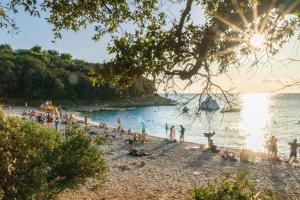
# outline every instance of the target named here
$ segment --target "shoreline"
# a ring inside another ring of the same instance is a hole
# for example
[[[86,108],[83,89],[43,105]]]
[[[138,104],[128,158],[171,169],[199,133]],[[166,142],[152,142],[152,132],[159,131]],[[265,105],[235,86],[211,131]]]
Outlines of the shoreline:
[[[20,106],[16,106],[11,109],[10,114],[6,108],[5,111],[9,116],[18,117],[22,118],[22,113],[24,110],[24,108]],[[245,150],[249,150],[252,155],[255,155],[255,159],[251,160],[254,161],[258,161],[262,159],[263,157],[267,157],[267,153],[264,151],[254,151],[250,149],[245,148]],[[86,113],[81,111],[68,109],[68,110],[63,111],[68,114],[72,113],[73,114],[73,118],[78,121],[84,121],[84,117],[78,115]],[[236,154],[240,153],[243,148],[238,148],[228,147],[217,145],[218,149],[221,150],[227,150]],[[147,136],[150,140],[152,139],[164,141],[170,138],[165,137],[155,136],[148,133],[147,132]],[[90,128],[97,131],[98,130],[103,130],[100,128],[96,127],[94,127],[98,125],[96,122],[92,121],[88,117],[88,124],[92,125]],[[195,146],[199,146],[203,147],[207,145],[202,143],[187,141],[183,143]],[[277,156],[283,160],[288,159],[288,156],[278,154],[279,155]],[[117,128],[113,126],[108,126],[109,131],[112,132],[112,131]],[[129,136],[133,136],[134,133],[141,133],[139,132],[134,130],[131,134],[132,135],[128,135],[126,132],[125,135]],[[32,110],[37,109],[37,107],[28,107],[28,110]],[[176,140],[175,144],[179,144],[179,140],[176,139]]]
[[[202,148],[197,148],[204,145],[190,142],[180,143],[169,143],[164,138],[148,135],[149,142],[142,144],[136,144],[134,148],[143,149],[151,153],[151,155],[142,157],[134,157],[128,154],[127,148],[128,144],[127,139],[133,136],[124,133],[121,138],[108,140],[103,145],[97,146],[105,155],[108,164],[110,168],[104,188],[100,190],[95,188],[97,181],[89,178],[86,183],[74,189],[69,189],[64,192],[57,198],[61,200],[97,199],[123,199],[127,200],[152,199],[186,199],[190,197],[195,187],[201,185],[220,181],[221,177],[227,172],[233,173],[239,170],[249,170],[251,173],[251,179],[261,188],[271,188],[290,195],[296,199],[300,196],[300,165],[294,165],[291,166],[284,163],[273,163],[265,158],[265,154],[254,152],[251,156],[250,162],[246,163],[240,161],[234,162],[221,158],[220,154],[206,151]],[[20,107],[12,109],[10,115],[19,117],[24,108]],[[219,148],[237,154],[241,150],[226,148]],[[104,129],[91,127],[92,130],[97,130],[98,134],[103,134]],[[110,127],[108,131],[112,132],[114,127]]]
[[[162,97],[157,94],[155,95],[146,97],[136,98],[113,99],[111,100],[89,100],[91,101],[83,100],[78,100],[74,101],[70,100],[57,100],[52,102],[57,105],[61,105],[62,108],[67,111],[71,111],[87,113],[107,111],[122,111],[126,110],[130,108],[138,107],[161,106],[176,106],[177,102],[168,98]],[[26,101],[32,107],[38,107],[47,100],[30,100],[30,101],[22,99],[8,99],[6,102],[2,103],[5,106],[13,105],[15,107],[23,107]]]

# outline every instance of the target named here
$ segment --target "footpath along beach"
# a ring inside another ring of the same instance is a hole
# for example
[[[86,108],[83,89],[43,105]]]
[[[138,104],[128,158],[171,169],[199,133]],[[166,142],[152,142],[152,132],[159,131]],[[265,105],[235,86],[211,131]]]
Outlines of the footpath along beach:
[[[223,175],[228,172],[232,174],[239,170],[247,170],[251,172],[251,179],[256,182],[259,187],[264,188],[272,188],[290,195],[295,199],[300,199],[300,165],[288,165],[284,162],[278,162],[274,163],[268,160],[264,154],[256,153],[251,154],[249,163],[240,162],[238,156],[240,150],[226,149],[237,155],[238,161],[234,162],[221,158],[220,153],[212,153],[204,150],[201,145],[193,143],[170,143],[162,138],[148,136],[148,142],[144,144],[136,144],[134,147],[138,149],[143,149],[152,155],[141,157],[134,157],[128,154],[128,140],[132,135],[123,134],[120,138],[107,140],[104,144],[99,146],[105,155],[110,168],[105,186],[101,189],[97,189],[95,181],[91,179],[85,184],[77,188],[68,190],[58,197],[60,200],[79,199],[136,199],[188,199],[196,186],[220,181]],[[20,108],[9,111],[11,115],[20,115]],[[92,128],[98,134],[104,134],[104,129]],[[113,129],[110,128],[105,132],[112,133]]]

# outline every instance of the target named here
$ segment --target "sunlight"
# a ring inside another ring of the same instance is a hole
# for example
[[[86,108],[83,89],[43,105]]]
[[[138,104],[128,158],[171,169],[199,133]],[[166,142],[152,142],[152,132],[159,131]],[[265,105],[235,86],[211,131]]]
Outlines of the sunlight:
[[[241,114],[242,119],[240,125],[241,135],[245,136],[244,146],[245,148],[257,151],[263,151],[265,142],[265,128],[269,119],[270,119],[269,108],[268,101],[269,103],[269,94],[257,94],[247,94],[242,96],[243,108]]]
[[[255,34],[250,38],[250,42],[249,40],[251,46],[255,48],[260,49],[264,47],[266,43],[266,39],[264,35],[260,34]]]

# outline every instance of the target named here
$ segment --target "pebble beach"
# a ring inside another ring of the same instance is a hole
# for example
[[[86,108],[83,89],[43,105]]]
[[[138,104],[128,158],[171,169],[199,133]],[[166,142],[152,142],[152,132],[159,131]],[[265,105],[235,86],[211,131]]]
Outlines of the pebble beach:
[[[149,137],[149,142],[145,144],[136,145],[136,148],[146,150],[152,154],[144,157],[135,157],[128,155],[127,144],[124,140],[128,139],[128,136],[123,136],[122,138],[107,142],[99,147],[105,154],[110,167],[105,187],[100,190],[93,190],[93,180],[89,180],[85,185],[77,189],[67,191],[59,197],[60,200],[75,199],[126,199],[130,200],[137,199],[191,199],[195,187],[204,184],[213,183],[220,180],[224,173],[234,173],[239,170],[248,170],[251,174],[251,178],[260,188],[272,188],[283,193],[291,195],[293,199],[300,199],[300,165],[288,165],[284,162],[276,163],[267,160],[264,155],[253,153],[250,163],[244,163],[239,161],[235,162],[222,159],[219,154],[208,152],[200,148],[198,144],[188,143],[170,143],[161,138]],[[238,153],[238,150],[229,150],[232,152]]]
[[[294,164],[291,165],[284,162],[288,158],[283,158],[283,161],[275,163],[267,159],[266,154],[252,152],[248,163],[241,162],[238,157],[240,151],[236,149],[226,149],[227,150],[237,155],[237,162],[225,160],[220,156],[225,149],[220,148],[220,153],[214,153],[204,150],[204,145],[192,143],[170,143],[165,139],[151,136],[147,136],[148,142],[141,144],[135,144],[134,147],[150,153],[150,155],[141,157],[135,157],[128,154],[128,140],[132,135],[123,134],[122,136],[116,139],[109,139],[103,144],[97,147],[104,152],[109,168],[105,185],[101,188],[96,187],[98,183],[92,179],[88,179],[85,184],[75,188],[66,190],[57,198],[61,200],[76,200],[87,199],[85,200],[112,199],[136,200],[145,199],[191,199],[195,186],[204,185],[220,181],[225,173],[229,173],[233,174],[240,170],[248,170],[251,174],[251,179],[261,188],[270,188],[283,193],[288,194],[294,199],[300,199],[300,164]],[[23,108],[14,108],[9,114],[15,116],[19,116]],[[100,135],[104,133],[105,129],[93,128]],[[105,131],[111,133],[114,130],[111,128]]]

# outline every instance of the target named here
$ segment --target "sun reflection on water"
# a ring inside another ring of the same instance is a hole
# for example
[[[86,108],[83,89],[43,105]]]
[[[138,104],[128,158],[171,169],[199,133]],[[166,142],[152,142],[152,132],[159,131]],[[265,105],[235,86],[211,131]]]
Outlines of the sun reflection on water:
[[[270,95],[263,93],[256,93],[254,94],[246,94],[241,97],[242,103],[241,117],[240,126],[241,135],[242,135],[244,139],[243,143],[245,148],[250,149],[256,151],[263,151],[265,147],[265,136],[266,134],[265,129],[270,118],[269,107],[269,103]]]

